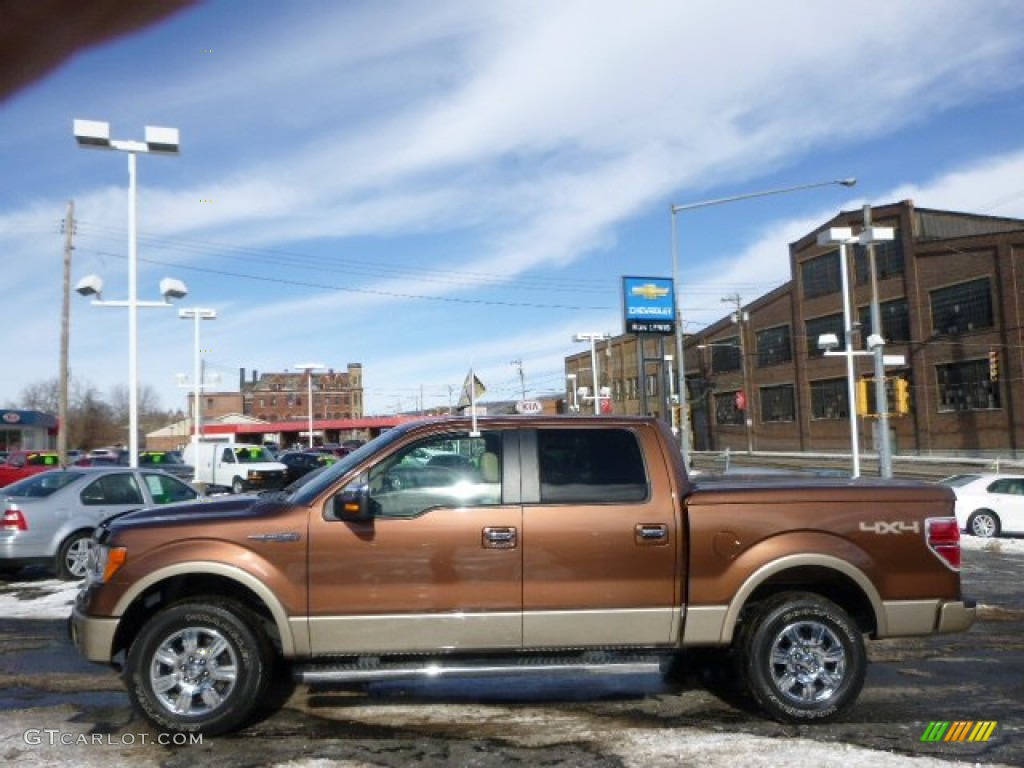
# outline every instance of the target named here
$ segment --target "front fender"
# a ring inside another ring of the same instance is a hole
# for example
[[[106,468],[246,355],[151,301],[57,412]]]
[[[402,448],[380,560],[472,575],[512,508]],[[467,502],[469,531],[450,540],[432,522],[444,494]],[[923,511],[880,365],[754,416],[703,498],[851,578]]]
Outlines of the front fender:
[[[297,648],[308,648],[308,638],[294,637],[293,624],[289,619],[289,615],[275,594],[253,575],[239,568],[222,563],[203,561],[193,561],[180,563],[161,568],[138,580],[121,597],[114,607],[115,615],[120,616],[148,589],[162,582],[176,577],[189,576],[215,575],[227,578],[244,586],[254,593],[268,609],[275,624],[281,641],[282,654],[286,657],[295,657]]]
[[[95,596],[107,605],[94,605],[94,614],[121,617],[144,593],[163,582],[184,577],[214,576],[228,579],[246,588],[266,606],[281,638],[282,652],[287,656],[304,653],[308,647],[308,630],[302,630],[306,625],[306,555],[305,542],[252,541],[250,547],[210,540],[180,540],[165,544],[133,557],[130,547],[127,562]]]

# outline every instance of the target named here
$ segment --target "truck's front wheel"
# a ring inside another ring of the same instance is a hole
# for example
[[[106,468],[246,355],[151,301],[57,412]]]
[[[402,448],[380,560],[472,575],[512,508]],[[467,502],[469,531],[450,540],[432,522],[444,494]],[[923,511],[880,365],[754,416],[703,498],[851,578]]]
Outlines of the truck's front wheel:
[[[231,487],[232,489],[232,493],[237,495],[245,492],[246,488],[245,484],[241,477],[236,477],[232,481]]]
[[[143,627],[128,653],[125,674],[129,694],[136,708],[157,726],[171,732],[198,732],[214,735],[233,730],[243,725],[257,705],[270,677],[271,657],[266,643],[248,612],[238,604],[225,601],[213,603],[183,603],[172,606],[157,614]]]
[[[770,599],[752,616],[740,638],[739,656],[740,672],[755,700],[771,717],[788,722],[826,721],[836,718],[854,703],[864,683],[867,661],[862,634],[855,622],[837,605],[816,595],[804,593],[786,593]]]

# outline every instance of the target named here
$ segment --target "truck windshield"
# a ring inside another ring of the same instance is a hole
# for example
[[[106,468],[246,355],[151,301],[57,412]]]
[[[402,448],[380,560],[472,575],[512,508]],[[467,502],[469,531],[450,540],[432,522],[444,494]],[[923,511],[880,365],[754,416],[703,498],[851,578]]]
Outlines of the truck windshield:
[[[343,457],[297,489],[293,497],[296,503],[308,504],[337,479],[346,474],[353,467],[361,463],[366,456],[371,455],[397,440],[412,426],[411,424],[400,426],[383,433],[379,436]]]
[[[251,446],[253,447],[235,448],[234,451],[236,458],[239,463],[258,463],[269,462],[274,461],[262,446]]]

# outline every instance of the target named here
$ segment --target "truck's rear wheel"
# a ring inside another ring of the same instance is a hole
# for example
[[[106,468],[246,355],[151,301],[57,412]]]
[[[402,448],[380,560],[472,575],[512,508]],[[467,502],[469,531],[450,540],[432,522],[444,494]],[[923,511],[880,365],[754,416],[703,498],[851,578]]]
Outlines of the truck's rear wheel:
[[[867,661],[863,638],[860,629],[844,610],[830,601],[809,593],[785,593],[766,601],[747,624],[740,640],[739,655],[740,673],[754,699],[773,718],[789,722],[825,721],[836,718],[854,703],[864,683]]]
[[[127,655],[125,677],[129,694],[136,708],[155,725],[169,732],[198,732],[214,735],[240,728],[254,711],[270,678],[272,661],[269,646],[248,611],[232,601],[206,603],[183,603],[171,606],[152,617],[143,627]]]

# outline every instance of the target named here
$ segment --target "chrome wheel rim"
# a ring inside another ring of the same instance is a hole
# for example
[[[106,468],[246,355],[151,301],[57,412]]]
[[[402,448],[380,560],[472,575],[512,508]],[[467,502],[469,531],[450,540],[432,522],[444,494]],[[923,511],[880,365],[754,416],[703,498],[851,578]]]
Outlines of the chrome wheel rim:
[[[65,567],[70,574],[76,578],[84,578],[88,571],[89,557],[93,547],[91,538],[83,537],[71,543],[66,552],[64,562]]]
[[[802,621],[789,624],[776,635],[771,644],[770,667],[772,681],[779,692],[789,701],[801,705],[820,703],[831,699],[843,683],[847,666],[846,652],[839,638],[828,626],[816,621]]]
[[[995,522],[992,516],[987,514],[981,514],[974,517],[971,524],[971,528],[972,532],[975,536],[988,538],[993,536],[995,532]]]
[[[203,716],[211,714],[223,706],[236,687],[238,668],[238,660],[234,649],[220,632],[206,627],[189,627],[167,637],[154,653],[149,670],[150,685],[160,705],[170,712],[182,716]]]

